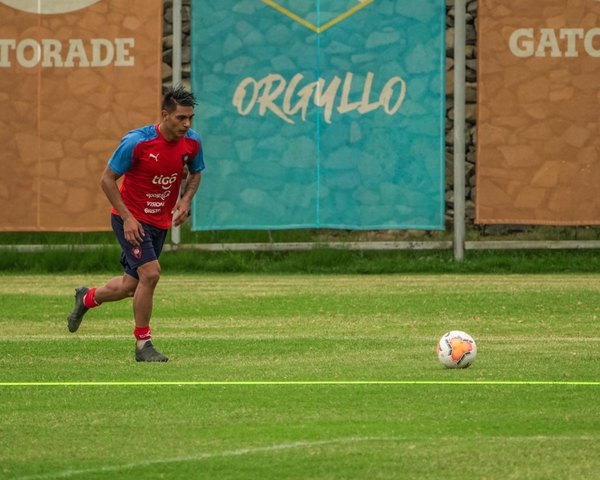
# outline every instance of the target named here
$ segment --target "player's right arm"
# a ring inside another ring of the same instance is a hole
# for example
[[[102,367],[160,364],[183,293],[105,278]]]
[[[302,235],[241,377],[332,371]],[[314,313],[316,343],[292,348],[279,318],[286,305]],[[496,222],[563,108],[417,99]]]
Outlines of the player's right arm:
[[[142,242],[145,233],[143,227],[134,217],[126,206],[123,200],[118,187],[117,182],[121,175],[117,174],[108,165],[101,176],[101,187],[109,201],[122,219],[124,223],[124,235],[126,240],[130,243],[137,246]]]

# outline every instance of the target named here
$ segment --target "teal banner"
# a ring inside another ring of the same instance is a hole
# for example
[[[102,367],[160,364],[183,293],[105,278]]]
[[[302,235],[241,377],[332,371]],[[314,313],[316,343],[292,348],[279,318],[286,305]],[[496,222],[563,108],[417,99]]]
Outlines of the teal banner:
[[[444,229],[445,77],[445,0],[192,0],[192,87],[199,100],[195,125],[203,140],[206,166],[201,187],[193,203],[193,230],[315,228],[363,229]]]

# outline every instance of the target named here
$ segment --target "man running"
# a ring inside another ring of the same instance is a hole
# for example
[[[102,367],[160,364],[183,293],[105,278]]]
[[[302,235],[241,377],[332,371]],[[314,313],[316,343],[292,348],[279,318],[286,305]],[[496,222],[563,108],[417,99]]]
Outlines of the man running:
[[[163,97],[160,123],[131,131],[126,134],[110,159],[101,179],[101,186],[112,206],[111,218],[113,230],[122,249],[121,262],[124,268],[124,275],[110,279],[105,285],[94,288],[83,286],[75,289],[75,306],[68,318],[68,328],[70,332],[77,332],[86,311],[103,303],[133,297],[134,335],[136,339],[135,358],[137,362],[167,362],[168,357],[157,351],[152,342],[150,326],[154,292],[160,277],[160,265],[158,260],[169,229],[172,223],[177,226],[183,223],[190,214],[191,202],[201,182],[201,173],[204,168],[203,152],[200,137],[191,127],[196,101],[192,93],[179,87],[169,90]],[[187,169],[187,178],[180,198],[181,184]],[[121,176],[123,180],[120,189],[116,182]]]

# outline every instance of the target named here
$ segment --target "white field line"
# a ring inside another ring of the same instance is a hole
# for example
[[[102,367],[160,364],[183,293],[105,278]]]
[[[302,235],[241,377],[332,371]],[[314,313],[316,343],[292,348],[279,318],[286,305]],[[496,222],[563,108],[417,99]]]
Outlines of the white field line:
[[[297,449],[306,449],[323,446],[341,444],[349,444],[368,441],[407,440],[407,438],[397,437],[351,437],[318,441],[304,441],[285,443],[262,447],[251,447],[219,452],[201,453],[194,455],[139,461],[141,462],[118,465],[110,465],[96,468],[73,470],[67,470],[60,472],[29,476],[18,477],[14,480],[45,480],[83,476],[95,473],[108,473],[160,464],[172,464],[201,461],[213,458],[233,457],[263,453],[269,453]]]
[[[131,470],[154,465],[163,465],[191,462],[198,462],[215,458],[234,457],[264,453],[275,453],[298,449],[307,449],[325,446],[351,444],[369,442],[414,442],[431,441],[436,442],[455,441],[455,438],[426,438],[403,436],[392,436],[388,437],[350,437],[326,440],[290,442],[261,447],[250,447],[218,452],[209,452],[193,455],[145,460],[133,463],[117,465],[106,465],[95,468],[66,470],[53,473],[15,477],[14,480],[49,480],[76,477],[99,473],[113,473],[125,470]],[[509,441],[566,442],[582,441],[586,442],[597,441],[597,437],[588,435],[574,436],[552,436],[536,435],[534,436],[476,436],[478,440],[487,441]]]

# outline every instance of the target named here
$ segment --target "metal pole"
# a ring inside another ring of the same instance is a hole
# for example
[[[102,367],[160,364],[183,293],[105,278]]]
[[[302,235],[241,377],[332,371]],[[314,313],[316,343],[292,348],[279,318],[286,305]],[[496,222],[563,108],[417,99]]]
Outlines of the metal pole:
[[[173,0],[173,37],[172,72],[172,80],[174,86],[180,85],[182,80],[182,17],[181,13],[182,7],[182,0]]]
[[[181,0],[173,0],[172,11],[173,9],[173,37],[172,60],[172,80],[173,86],[177,86],[181,84],[182,78],[182,64],[181,60],[182,40],[182,20],[181,11],[182,5]],[[172,244],[177,245],[181,243],[181,230],[180,226],[174,226],[171,230],[171,240]]]
[[[464,261],[465,243],[465,92],[466,72],[465,68],[466,58],[465,50],[466,38],[466,0],[455,0],[455,8],[454,67],[454,257],[455,261]]]

